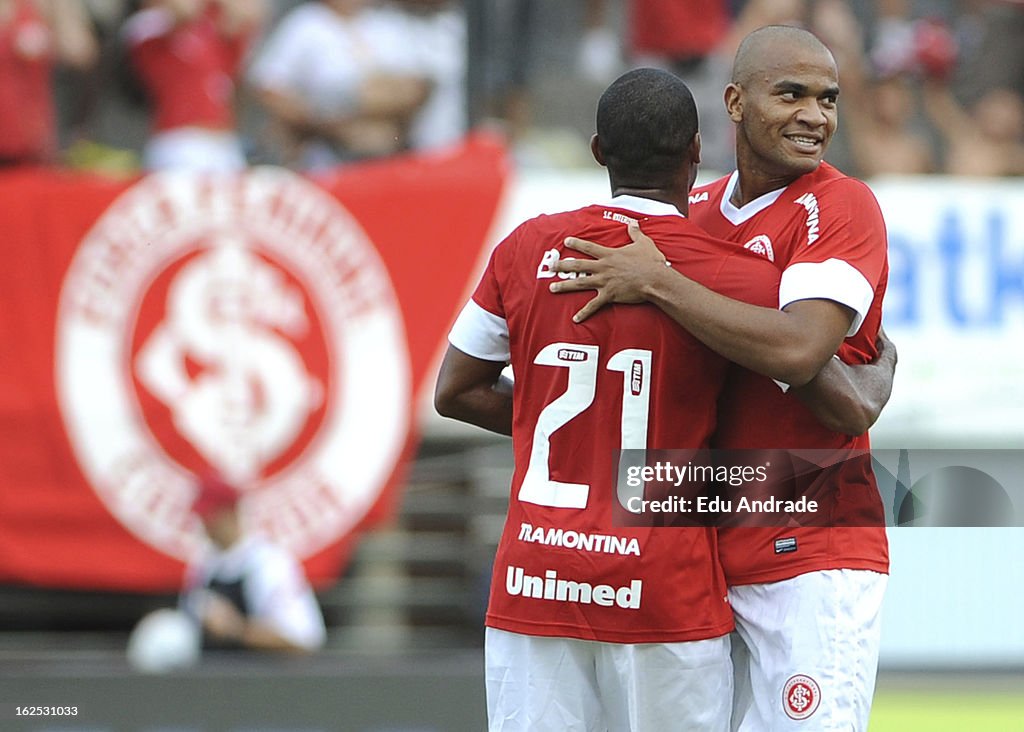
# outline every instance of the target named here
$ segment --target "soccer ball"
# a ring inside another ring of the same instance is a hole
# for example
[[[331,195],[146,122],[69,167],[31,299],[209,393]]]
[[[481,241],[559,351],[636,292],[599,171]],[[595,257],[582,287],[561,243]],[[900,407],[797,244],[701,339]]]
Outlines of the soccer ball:
[[[196,664],[199,660],[201,645],[201,636],[199,628],[186,614],[179,610],[166,608],[154,611],[143,617],[131,632],[127,647],[127,660],[132,667],[145,673],[162,673],[187,668]]]

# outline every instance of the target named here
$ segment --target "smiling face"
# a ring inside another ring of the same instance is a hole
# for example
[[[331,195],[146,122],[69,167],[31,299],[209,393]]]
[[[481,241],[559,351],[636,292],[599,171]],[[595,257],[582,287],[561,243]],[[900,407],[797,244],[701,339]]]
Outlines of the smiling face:
[[[777,188],[818,167],[837,126],[838,73],[831,53],[812,36],[786,39],[787,34],[755,43],[734,73],[734,81],[726,89],[726,103],[730,116],[737,125],[737,155],[741,174],[769,181]]]

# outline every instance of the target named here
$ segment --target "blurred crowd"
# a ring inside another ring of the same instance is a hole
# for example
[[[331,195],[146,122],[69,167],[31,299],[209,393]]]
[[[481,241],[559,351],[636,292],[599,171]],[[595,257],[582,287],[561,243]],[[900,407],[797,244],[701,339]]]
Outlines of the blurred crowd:
[[[255,162],[280,164],[311,172],[355,160],[443,146],[463,138],[466,128],[465,69],[466,60],[465,15],[457,0],[311,0],[307,2],[259,0],[0,0],[0,157],[6,163],[61,163],[90,167],[235,171]],[[143,139],[132,139],[133,120],[144,117]]]
[[[835,53],[841,76],[840,129],[830,159],[856,176],[932,173],[1005,177],[1024,174],[1024,0],[558,0],[239,0],[0,0],[0,164],[57,164],[118,171],[180,169],[230,171],[255,163],[274,163],[309,172],[411,150],[438,150],[461,139],[472,126],[486,125],[503,129],[523,165],[585,161],[564,151],[585,149],[588,130],[581,124],[564,135],[565,105],[582,106],[585,120],[601,88],[625,69],[646,64],[670,69],[688,81],[701,107],[706,169],[722,171],[732,168],[732,126],[723,112],[722,93],[738,41],[753,28],[772,23],[800,24],[816,32]]]
[[[626,65],[653,65],[673,70],[691,84],[701,112],[706,166],[720,171],[731,169],[732,131],[722,105],[722,91],[729,78],[732,58],[740,40],[754,28],[772,24],[796,24],[812,30],[833,50],[840,72],[840,132],[829,157],[844,170],[859,176],[929,174],[992,176],[1024,175],[1024,0],[768,0],[685,2],[674,0],[627,0],[625,36],[619,43]],[[588,0],[592,11],[580,54],[580,70],[595,76],[606,75],[607,54],[599,49],[612,43],[606,14],[617,5],[613,0]]]

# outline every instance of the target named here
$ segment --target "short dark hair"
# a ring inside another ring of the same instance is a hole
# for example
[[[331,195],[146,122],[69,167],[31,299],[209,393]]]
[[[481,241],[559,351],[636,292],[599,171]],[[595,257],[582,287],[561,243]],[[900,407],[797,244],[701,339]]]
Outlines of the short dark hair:
[[[612,180],[619,185],[650,188],[667,185],[678,170],[698,129],[697,109],[691,92],[683,81],[669,72],[651,68],[639,68],[626,73],[611,84],[600,98],[597,109],[596,124],[599,147]]]

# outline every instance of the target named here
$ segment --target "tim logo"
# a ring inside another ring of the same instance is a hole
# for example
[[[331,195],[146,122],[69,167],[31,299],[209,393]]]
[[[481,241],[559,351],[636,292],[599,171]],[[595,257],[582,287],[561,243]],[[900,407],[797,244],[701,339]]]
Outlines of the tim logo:
[[[783,690],[783,706],[787,715],[792,719],[800,721],[807,718],[814,714],[820,704],[821,698],[820,688],[814,679],[805,675],[794,675],[787,680]]]
[[[774,249],[771,241],[769,237],[765,235],[758,235],[753,238],[743,245],[744,248],[761,255],[765,257],[771,262],[775,261]]]
[[[575,349],[558,349],[557,357],[560,361],[575,362],[582,362],[587,360],[587,352]]]
[[[201,534],[189,508],[194,490],[190,474],[215,469],[243,487],[242,518],[304,558],[347,534],[372,505],[393,471],[408,431],[409,362],[401,315],[386,269],[358,223],[328,193],[282,170],[257,169],[243,176],[221,179],[176,175],[150,175],[115,201],[82,241],[62,288],[57,329],[55,373],[63,417],[75,454],[91,485],[113,514],[137,536],[170,555],[185,559],[198,545]]]

